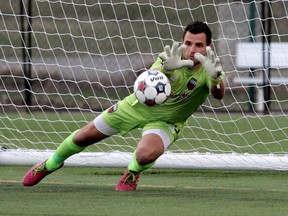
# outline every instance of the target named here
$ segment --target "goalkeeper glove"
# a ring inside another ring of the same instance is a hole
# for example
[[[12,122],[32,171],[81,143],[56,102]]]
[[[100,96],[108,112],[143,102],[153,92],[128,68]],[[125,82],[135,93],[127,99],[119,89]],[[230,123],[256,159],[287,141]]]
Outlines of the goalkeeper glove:
[[[179,47],[178,43],[176,42],[174,42],[171,50],[169,45],[166,45],[164,48],[164,52],[159,55],[159,57],[163,60],[163,64],[162,69],[166,71],[172,71],[179,68],[186,66],[187,67],[192,67],[194,66],[194,62],[191,60],[181,60],[183,52],[186,47],[187,46],[183,44]]]
[[[212,47],[207,46],[206,49],[207,57],[206,57],[199,53],[195,53],[194,57],[201,63],[209,75],[211,80],[212,84],[216,85],[220,84],[220,83],[224,76],[224,72],[222,71],[222,67],[220,61],[220,59],[215,57],[214,51],[210,48]]]

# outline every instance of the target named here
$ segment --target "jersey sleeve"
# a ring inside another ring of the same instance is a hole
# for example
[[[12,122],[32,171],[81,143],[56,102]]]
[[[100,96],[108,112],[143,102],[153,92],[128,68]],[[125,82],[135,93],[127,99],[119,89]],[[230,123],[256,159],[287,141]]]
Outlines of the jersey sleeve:
[[[159,57],[158,56],[156,60],[150,68],[150,70],[154,70],[159,69],[162,67],[162,59]]]
[[[169,77],[171,75],[171,71],[167,72],[162,69],[162,62],[163,60],[159,57],[157,57],[156,61],[154,63],[150,68],[150,70],[158,70],[160,71]]]

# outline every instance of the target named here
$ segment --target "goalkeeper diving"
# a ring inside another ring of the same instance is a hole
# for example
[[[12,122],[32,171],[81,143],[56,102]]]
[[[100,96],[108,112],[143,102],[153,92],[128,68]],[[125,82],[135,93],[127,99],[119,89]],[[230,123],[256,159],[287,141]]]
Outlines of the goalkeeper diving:
[[[220,62],[213,51],[212,34],[208,25],[200,21],[194,21],[186,26],[183,33],[181,44],[175,41],[171,47],[167,45],[151,67],[150,70],[158,70],[166,75],[170,81],[172,90],[171,94],[163,104],[157,106],[149,107],[139,102],[134,93],[131,94],[103,112],[81,129],[75,131],[62,142],[51,157],[29,169],[25,175],[22,182],[26,186],[32,186],[37,184],[45,177],[63,166],[66,159],[75,154],[82,152],[87,146],[95,144],[106,138],[119,133],[123,135],[136,128],[142,128],[142,136],[133,155],[133,157],[122,177],[116,186],[116,190],[121,191],[127,191],[136,190],[140,175],[146,170],[150,168],[156,161],[168,148],[174,142],[178,139],[184,127],[186,121],[205,101],[210,94],[215,98],[220,100],[224,97],[225,91],[225,87],[223,79],[224,75]]]

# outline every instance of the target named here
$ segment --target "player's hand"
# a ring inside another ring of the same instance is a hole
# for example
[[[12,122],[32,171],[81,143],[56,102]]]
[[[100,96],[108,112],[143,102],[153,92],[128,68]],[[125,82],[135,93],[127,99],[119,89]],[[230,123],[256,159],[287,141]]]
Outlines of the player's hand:
[[[211,78],[212,83],[216,85],[217,85],[220,83],[224,76],[224,72],[222,71],[222,67],[219,58],[215,57],[214,51],[210,48],[212,47],[207,46],[206,49],[207,56],[206,57],[199,53],[195,53],[194,57],[201,63]]]
[[[179,68],[186,66],[187,67],[192,67],[194,66],[194,62],[191,60],[183,60],[182,57],[183,52],[186,46],[187,45],[182,44],[180,47],[179,44],[180,43],[174,42],[171,49],[169,45],[166,45],[164,48],[164,52],[159,55],[159,57],[163,60],[163,64],[162,68],[166,71],[172,71]]]

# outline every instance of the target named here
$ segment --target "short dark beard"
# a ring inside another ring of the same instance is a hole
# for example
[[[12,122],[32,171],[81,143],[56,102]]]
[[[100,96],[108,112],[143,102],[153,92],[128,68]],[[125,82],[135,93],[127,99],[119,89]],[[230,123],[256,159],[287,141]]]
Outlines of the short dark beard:
[[[193,65],[195,66],[201,64],[200,62],[196,62],[197,63]]]
[[[198,65],[202,63],[198,62],[196,63],[195,63],[193,67],[197,66]],[[188,69],[192,70],[192,68],[190,66]]]

